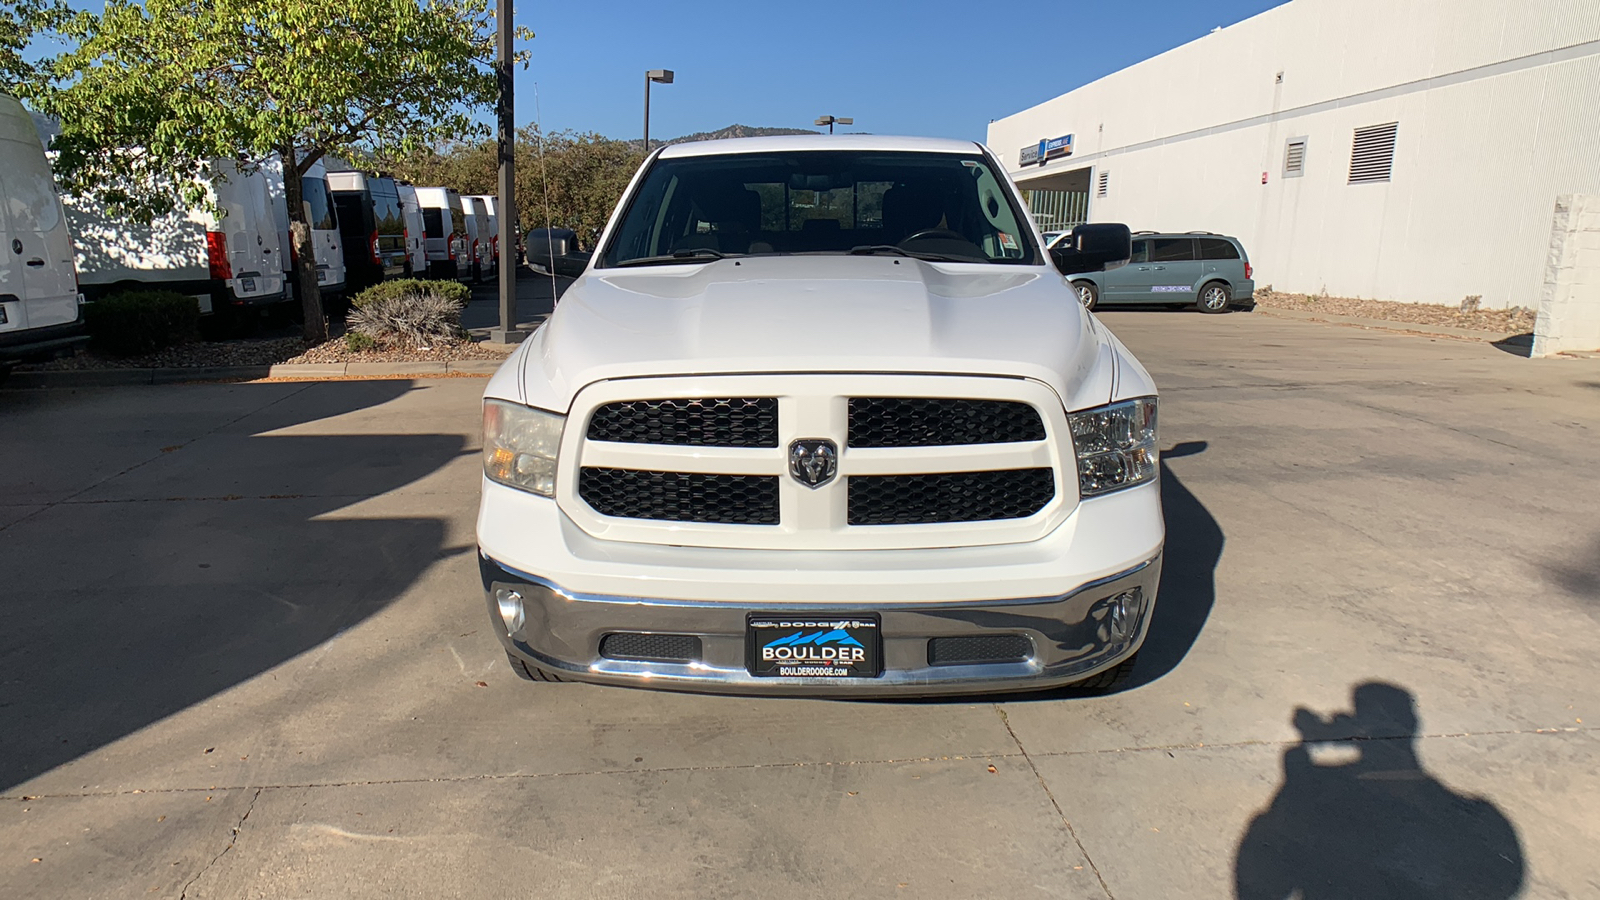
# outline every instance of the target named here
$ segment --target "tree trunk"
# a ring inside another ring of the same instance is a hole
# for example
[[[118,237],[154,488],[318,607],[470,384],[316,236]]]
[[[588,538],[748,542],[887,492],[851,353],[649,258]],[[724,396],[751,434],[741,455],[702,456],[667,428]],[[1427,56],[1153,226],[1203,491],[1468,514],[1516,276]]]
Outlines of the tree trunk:
[[[301,165],[292,146],[282,151],[285,192],[290,222],[290,237],[293,254],[295,274],[300,290],[304,322],[304,339],[310,344],[321,344],[329,339],[328,323],[323,311],[321,293],[318,282],[313,237],[304,202]],[[308,169],[312,159],[304,164]]]

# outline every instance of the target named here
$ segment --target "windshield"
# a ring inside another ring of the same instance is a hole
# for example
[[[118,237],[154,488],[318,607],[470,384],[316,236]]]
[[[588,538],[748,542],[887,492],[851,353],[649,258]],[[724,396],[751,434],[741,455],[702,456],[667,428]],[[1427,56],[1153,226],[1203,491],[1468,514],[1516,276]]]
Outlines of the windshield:
[[[602,266],[682,263],[729,256],[816,254],[869,254],[900,255],[940,261],[1035,265],[1040,259],[1022,215],[983,155],[874,151],[816,151],[774,154],[723,155],[656,160],[632,198],[602,258]]]

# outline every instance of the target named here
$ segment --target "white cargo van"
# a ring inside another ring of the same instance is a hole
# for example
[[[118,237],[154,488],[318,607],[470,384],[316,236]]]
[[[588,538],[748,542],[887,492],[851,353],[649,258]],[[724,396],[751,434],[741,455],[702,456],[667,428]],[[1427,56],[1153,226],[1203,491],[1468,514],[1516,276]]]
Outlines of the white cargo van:
[[[112,215],[93,198],[64,197],[68,220],[76,237],[77,261],[82,290],[88,300],[128,290],[168,290],[195,296],[203,315],[239,314],[286,300],[281,241],[268,194],[268,177],[262,169],[246,172],[232,161],[218,160],[213,164],[216,177],[206,191],[217,213],[202,209],[178,210],[146,226]]]
[[[426,250],[428,234],[419,202],[416,188],[408,183],[396,182],[401,200],[402,212],[406,225],[407,274],[411,277],[423,277],[428,269]]]
[[[43,144],[32,118],[16,99],[0,94],[0,375],[17,362],[52,354],[82,341],[82,320],[73,262],[72,243]]]
[[[460,199],[461,207],[466,217],[467,233],[470,245],[470,274],[472,282],[479,282],[489,275],[492,266],[491,259],[490,231],[487,207],[480,196],[465,196]]]
[[[442,187],[415,187],[415,192],[422,215],[426,234],[426,271],[429,278],[454,279],[470,274],[471,268],[465,218],[460,197],[455,190]]]
[[[306,208],[306,218],[311,228],[318,284],[325,301],[343,295],[346,287],[345,263],[332,195],[328,187],[324,163],[319,160],[302,177],[302,200]],[[298,282],[293,271],[294,251],[292,244],[286,194],[284,186],[281,159],[275,157],[262,168],[267,174],[276,227],[279,233],[282,250],[280,255],[287,289],[291,296],[298,296]]]
[[[487,211],[489,234],[487,241],[490,248],[488,256],[495,271],[497,274],[500,261],[500,256],[497,197],[493,195],[474,195],[474,200],[482,200]]]

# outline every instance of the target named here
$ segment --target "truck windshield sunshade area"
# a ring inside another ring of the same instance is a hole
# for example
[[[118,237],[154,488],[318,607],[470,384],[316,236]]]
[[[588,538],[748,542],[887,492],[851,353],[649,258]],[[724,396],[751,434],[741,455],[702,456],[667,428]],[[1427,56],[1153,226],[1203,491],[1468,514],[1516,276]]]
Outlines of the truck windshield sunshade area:
[[[723,155],[656,159],[632,198],[602,257],[602,267],[695,263],[717,258],[807,254],[900,256],[944,262],[1038,265],[1042,260],[1026,222],[987,158],[978,154],[870,151],[811,151],[773,154]]]

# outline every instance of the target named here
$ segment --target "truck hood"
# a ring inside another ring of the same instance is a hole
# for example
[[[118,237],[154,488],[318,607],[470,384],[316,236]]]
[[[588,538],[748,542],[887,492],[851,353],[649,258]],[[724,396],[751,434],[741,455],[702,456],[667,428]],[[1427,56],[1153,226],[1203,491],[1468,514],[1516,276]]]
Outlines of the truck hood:
[[[1080,305],[1060,275],[1045,267],[929,263],[908,258],[799,256],[728,259],[701,264],[591,270],[571,285],[544,326],[501,368],[485,394],[564,412],[582,387],[606,379],[683,374],[803,372],[879,372],[997,375],[1031,378],[1053,387],[1070,410],[1101,404],[1112,398],[1120,346]]]

